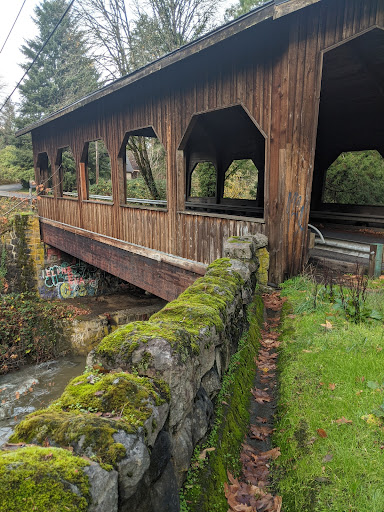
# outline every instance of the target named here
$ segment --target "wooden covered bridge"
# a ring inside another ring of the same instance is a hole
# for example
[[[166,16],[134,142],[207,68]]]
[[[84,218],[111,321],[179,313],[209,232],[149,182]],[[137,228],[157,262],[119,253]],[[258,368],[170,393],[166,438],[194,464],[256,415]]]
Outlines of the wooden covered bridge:
[[[322,201],[326,169],[342,151],[376,150],[384,156],[384,0],[271,0],[257,9],[34,124],[19,131],[18,136],[32,131],[36,178],[39,183],[51,182],[53,193],[44,194],[38,204],[42,238],[45,242],[162,297],[172,299],[204,271],[206,264],[222,256],[223,241],[230,236],[263,233],[268,236],[270,255],[270,281],[277,283],[301,270],[308,253],[308,222],[325,222],[330,218],[351,224],[365,222],[381,227],[384,223],[384,206],[327,204]],[[166,201],[127,200],[126,143],[130,136],[156,137],[163,145],[166,157]],[[89,193],[89,144],[101,139],[109,152],[112,184],[111,201],[102,200]],[[249,159],[255,166],[257,189],[252,197],[229,198],[225,191],[226,172],[233,161]],[[192,184],[194,171],[201,162],[209,163],[215,170],[215,191],[208,197],[195,197]],[[62,155],[65,148],[71,148],[76,165],[76,195],[63,193]]]

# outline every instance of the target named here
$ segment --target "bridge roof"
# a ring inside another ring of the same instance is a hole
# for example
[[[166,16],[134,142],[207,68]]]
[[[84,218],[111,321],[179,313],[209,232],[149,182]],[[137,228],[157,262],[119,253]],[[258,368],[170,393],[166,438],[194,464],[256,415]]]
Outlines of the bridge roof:
[[[130,84],[138,81],[206,49],[268,19],[276,19],[318,2],[322,0],[270,0],[240,17],[223,25],[174,51],[169,53],[150,63],[120,78],[104,87],[53,113],[34,123],[27,126],[16,132],[16,136],[20,136],[25,134],[56,119],[72,112],[90,103],[100,99]]]

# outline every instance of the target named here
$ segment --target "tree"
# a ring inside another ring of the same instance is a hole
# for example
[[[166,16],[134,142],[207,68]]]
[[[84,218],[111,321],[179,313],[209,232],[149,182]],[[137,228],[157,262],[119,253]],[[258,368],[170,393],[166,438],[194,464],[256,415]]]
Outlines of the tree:
[[[16,128],[16,121],[15,108],[14,104],[9,100],[0,113],[0,150],[7,146],[15,144],[16,139],[14,135]]]
[[[84,34],[80,29],[77,19],[69,12],[63,20],[55,33],[29,72],[26,80],[20,87],[21,99],[19,124],[23,125],[36,121],[95,90],[98,86],[99,75],[95,67],[93,59],[88,54],[88,48]],[[27,69],[61,17],[68,5],[67,0],[44,0],[35,9],[35,16],[34,21],[37,26],[39,33],[37,37],[26,41],[21,50],[26,60],[20,67]]]
[[[218,5],[217,0],[150,0],[146,3],[136,0],[133,20],[129,21],[125,0],[84,0],[78,8],[78,12],[89,31],[94,51],[93,55],[97,61],[100,70],[110,79],[116,79],[159,57],[165,53],[170,52],[201,35],[213,26],[214,15]],[[144,137],[130,137],[128,142],[127,147],[134,155],[145,183],[152,198],[157,199],[161,198],[156,181],[153,176],[151,161],[148,155],[149,151],[148,144]]]
[[[247,13],[254,8],[266,3],[266,0],[238,0],[236,4],[227,9],[225,13],[225,20],[228,21],[235,19]]]
[[[362,205],[371,205],[384,206],[384,159],[378,151],[370,150],[372,151],[366,151],[342,153],[329,168],[326,173],[326,177],[323,201],[326,203],[332,203]]]

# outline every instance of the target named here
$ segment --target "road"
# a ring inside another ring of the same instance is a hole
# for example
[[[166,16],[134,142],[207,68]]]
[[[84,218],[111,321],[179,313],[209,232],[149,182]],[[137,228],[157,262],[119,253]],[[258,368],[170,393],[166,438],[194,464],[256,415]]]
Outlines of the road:
[[[22,185],[20,184],[10,184],[6,185],[0,185],[0,196],[7,197],[11,197],[24,198],[29,196],[30,195],[26,192],[19,192],[17,191],[22,189]]]

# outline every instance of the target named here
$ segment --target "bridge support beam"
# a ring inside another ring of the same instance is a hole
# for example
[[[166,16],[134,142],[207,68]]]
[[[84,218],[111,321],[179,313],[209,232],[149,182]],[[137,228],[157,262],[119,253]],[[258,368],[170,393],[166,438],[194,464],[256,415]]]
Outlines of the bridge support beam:
[[[40,228],[42,241],[88,263],[122,279],[168,301],[173,300],[197,279],[205,274],[205,266],[182,258],[175,264],[163,260],[159,254],[158,258],[150,257],[136,253],[122,247],[117,247],[109,243],[94,239],[82,234],[75,228],[67,230],[51,223],[40,221]]]

